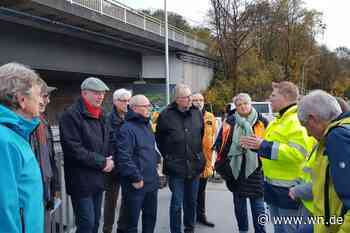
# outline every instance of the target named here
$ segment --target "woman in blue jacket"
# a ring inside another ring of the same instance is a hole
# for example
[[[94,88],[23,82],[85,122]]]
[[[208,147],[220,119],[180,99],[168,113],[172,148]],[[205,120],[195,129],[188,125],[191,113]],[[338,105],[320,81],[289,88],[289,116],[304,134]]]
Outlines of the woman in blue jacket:
[[[22,65],[14,63],[10,63],[0,67],[0,152],[0,232],[13,233],[25,232],[26,233],[43,233],[43,216],[44,212],[43,203],[43,192],[41,175],[39,167],[36,159],[29,143],[29,135],[38,127],[39,105],[42,101],[41,96],[41,87],[43,82],[35,72]]]

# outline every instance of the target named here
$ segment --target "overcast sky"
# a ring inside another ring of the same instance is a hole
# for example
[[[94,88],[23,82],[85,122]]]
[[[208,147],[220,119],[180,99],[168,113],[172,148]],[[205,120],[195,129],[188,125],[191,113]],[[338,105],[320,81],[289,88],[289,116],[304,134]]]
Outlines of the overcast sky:
[[[323,20],[327,27],[324,36],[318,39],[320,43],[325,44],[331,49],[334,49],[340,46],[345,46],[350,48],[350,0],[304,0],[306,3],[306,7],[315,9],[323,13]],[[209,0],[167,0],[168,10],[178,13],[188,20],[192,24],[205,24],[206,14],[209,8]],[[117,0],[135,9],[155,9],[164,8],[164,0]]]

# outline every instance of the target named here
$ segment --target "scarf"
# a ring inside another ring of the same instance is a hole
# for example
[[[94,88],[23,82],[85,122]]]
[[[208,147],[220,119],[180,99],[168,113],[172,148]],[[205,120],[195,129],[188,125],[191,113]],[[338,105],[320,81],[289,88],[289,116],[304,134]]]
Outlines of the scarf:
[[[99,118],[101,114],[101,107],[96,107],[91,104],[86,98],[82,97],[83,101],[84,104],[91,117],[98,119],[99,119]]]
[[[232,140],[231,146],[228,155],[229,160],[230,158],[230,164],[233,175],[236,180],[239,176],[243,160],[243,156],[245,156],[245,162],[246,160],[245,169],[245,178],[248,178],[258,167],[258,161],[257,154],[251,150],[242,148],[239,142],[241,136],[253,136],[254,134],[252,126],[256,123],[258,115],[255,109],[253,107],[251,112],[247,118],[241,117],[236,111],[235,116],[235,123],[233,131]]]
[[[52,189],[51,191],[51,186],[50,184],[52,180],[53,176],[53,172],[51,164],[51,159],[50,157],[48,137],[49,137],[48,132],[49,129],[43,114],[40,117],[40,123],[36,131],[34,132],[32,140],[32,144],[39,164],[42,175],[44,191],[44,199],[46,202],[50,200]]]

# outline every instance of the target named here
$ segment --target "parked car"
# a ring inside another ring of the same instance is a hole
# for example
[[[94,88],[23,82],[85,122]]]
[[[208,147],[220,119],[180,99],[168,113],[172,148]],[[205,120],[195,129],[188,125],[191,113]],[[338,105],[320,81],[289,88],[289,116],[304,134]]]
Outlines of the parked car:
[[[271,102],[267,101],[259,102],[254,102],[253,100],[252,105],[256,110],[258,112],[262,114],[269,122],[273,120],[275,117],[275,115],[272,110]],[[236,109],[234,103],[230,103],[230,110]]]
[[[272,110],[271,102],[266,101],[264,102],[252,102],[252,106],[256,109],[256,111],[262,114],[268,121],[272,121],[275,117],[275,116]]]

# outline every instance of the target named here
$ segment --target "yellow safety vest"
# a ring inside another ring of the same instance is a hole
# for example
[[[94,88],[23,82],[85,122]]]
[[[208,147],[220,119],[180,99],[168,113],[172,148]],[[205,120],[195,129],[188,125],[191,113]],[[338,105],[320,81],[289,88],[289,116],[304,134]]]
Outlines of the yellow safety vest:
[[[313,137],[309,137],[305,128],[301,125],[297,115],[297,106],[292,106],[281,116],[277,116],[275,120],[270,123],[265,132],[264,139],[273,143],[271,155],[271,159],[262,159],[264,174],[267,182],[273,185],[281,187],[290,187],[298,184],[301,166],[308,156],[316,142],[316,141]]]
[[[317,153],[318,145],[319,144],[315,145],[310,155],[304,163],[304,164],[301,171],[300,178],[303,183],[308,183],[312,184],[312,170],[316,161],[316,157]],[[313,199],[309,200],[303,199],[301,199],[302,202],[304,207],[311,213],[313,213]]]
[[[348,117],[332,123],[327,127],[324,133],[324,137],[320,141],[319,146],[317,151],[316,160],[315,164],[313,168],[313,182],[314,212],[314,216],[320,216],[324,219],[323,221],[327,222],[332,224],[314,224],[314,233],[350,233],[350,215],[349,211],[343,214],[343,205],[337,194],[335,190],[334,185],[329,175],[329,164],[328,157],[325,153],[325,135],[332,129],[336,127],[341,125],[350,124],[350,117]],[[344,221],[343,224],[334,224],[337,217],[343,217]],[[326,198],[328,195],[328,199]]]

